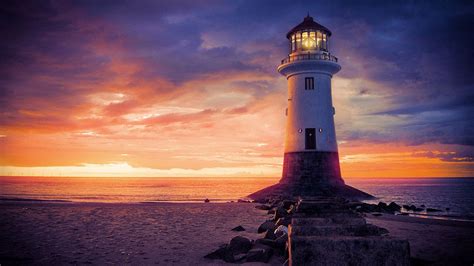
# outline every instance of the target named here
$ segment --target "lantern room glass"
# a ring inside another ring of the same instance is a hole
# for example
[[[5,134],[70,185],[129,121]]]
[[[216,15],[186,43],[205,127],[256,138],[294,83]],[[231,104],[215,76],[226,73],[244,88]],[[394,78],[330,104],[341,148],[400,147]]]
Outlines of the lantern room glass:
[[[290,40],[290,48],[291,52],[300,51],[316,50],[320,50],[327,51],[327,46],[328,38],[327,34],[319,31],[311,30],[304,30],[302,31],[298,31],[291,35]]]

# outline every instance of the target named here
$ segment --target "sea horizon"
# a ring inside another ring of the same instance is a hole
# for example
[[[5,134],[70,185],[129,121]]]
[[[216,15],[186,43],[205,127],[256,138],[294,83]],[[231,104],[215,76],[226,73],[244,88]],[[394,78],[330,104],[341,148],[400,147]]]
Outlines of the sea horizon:
[[[279,178],[269,177],[123,177],[52,177],[0,176],[0,202],[13,201],[63,202],[88,203],[151,203],[164,202],[187,203],[203,203],[205,199],[209,199],[211,203],[217,203],[237,201],[258,190],[278,182]],[[413,215],[429,218],[463,219],[474,220],[474,196],[470,193],[474,188],[474,177],[448,178],[406,178],[345,178],[346,184],[371,194],[377,198],[364,202],[371,203],[385,202],[386,203],[395,202],[400,205],[414,205],[418,207],[437,209],[438,212],[429,213],[425,211],[417,212],[405,211]]]

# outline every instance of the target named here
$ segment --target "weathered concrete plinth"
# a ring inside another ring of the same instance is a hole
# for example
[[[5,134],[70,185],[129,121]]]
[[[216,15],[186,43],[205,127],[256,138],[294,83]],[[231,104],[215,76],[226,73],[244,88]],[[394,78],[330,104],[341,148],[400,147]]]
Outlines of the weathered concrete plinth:
[[[304,236],[292,236],[290,243],[290,251],[291,265],[362,265],[366,266],[375,265],[410,265],[409,258],[409,246],[407,241],[387,238],[375,237],[348,237],[344,236],[332,237]]]
[[[279,183],[256,192],[248,196],[250,198],[260,202],[277,199],[294,199],[300,197],[315,197],[313,196],[327,197],[336,196],[348,199],[360,200],[374,198],[370,195],[345,184],[341,176],[338,152],[331,152],[313,151],[311,152],[295,152],[285,153],[284,157],[283,174]]]
[[[375,225],[367,224],[365,219],[359,214],[352,211],[346,201],[332,197],[319,197],[307,200],[301,199],[298,204],[289,228],[288,246],[289,254],[289,265],[388,265],[401,266],[410,265],[410,251],[408,241],[387,236],[388,231]]]
[[[295,183],[313,185],[313,184],[330,185],[344,185],[344,182],[341,177],[338,152],[316,151],[310,151],[306,152],[289,152],[284,154],[283,172],[282,176],[281,183]]]

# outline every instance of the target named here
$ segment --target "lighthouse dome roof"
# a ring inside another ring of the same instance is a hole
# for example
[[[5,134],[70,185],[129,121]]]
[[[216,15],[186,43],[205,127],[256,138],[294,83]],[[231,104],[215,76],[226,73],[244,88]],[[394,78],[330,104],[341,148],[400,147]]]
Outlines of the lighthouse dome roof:
[[[308,14],[304,19],[304,21],[296,26],[288,32],[286,38],[290,39],[292,34],[298,31],[307,30],[315,30],[319,31],[324,32],[329,36],[331,36],[331,34],[330,30],[318,23],[314,21],[314,19]]]

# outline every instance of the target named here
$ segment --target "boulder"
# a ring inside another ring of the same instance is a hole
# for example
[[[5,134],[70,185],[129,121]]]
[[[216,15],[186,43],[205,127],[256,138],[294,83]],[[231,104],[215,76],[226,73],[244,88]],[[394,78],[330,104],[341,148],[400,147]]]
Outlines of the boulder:
[[[383,202],[379,202],[377,206],[381,208],[382,209],[386,209],[387,208],[387,204]]]
[[[288,216],[288,213],[286,209],[282,207],[279,207],[275,210],[274,221],[276,221],[280,218]]]
[[[266,232],[264,237],[265,239],[269,239],[273,240],[276,239],[276,234],[275,236],[274,230],[267,230],[267,232]]]
[[[256,209],[263,210],[270,210],[271,208],[271,206],[267,205],[263,204],[265,205],[259,205],[255,206]]]
[[[209,203],[210,201],[207,197],[204,201],[205,203]]]
[[[266,245],[270,247],[275,247],[276,245],[275,240],[267,239],[261,238],[263,239],[257,239],[255,242],[255,244],[259,244]]]
[[[232,229],[230,230],[235,231],[245,231],[245,228],[240,225],[236,227],[235,227]]]
[[[265,231],[271,230],[275,230],[276,228],[276,226],[274,222],[269,220],[267,220],[258,227],[257,232],[260,233],[267,232]]]
[[[276,223],[276,226],[281,226],[279,225],[288,226],[290,223],[291,225],[291,222],[292,218],[290,217],[285,217],[278,219]]]
[[[232,238],[229,244],[228,246],[227,244],[227,250],[231,252],[234,255],[248,252],[251,248],[252,244],[251,242],[248,238],[240,236],[235,236],[237,237]]]
[[[226,251],[227,251],[227,244],[223,244],[225,245],[222,245],[216,250],[204,256],[204,258],[213,259],[224,259]]]
[[[281,206],[287,210],[290,209],[291,206],[296,204],[296,202],[291,200],[283,200],[285,201],[281,202]]]
[[[268,263],[269,260],[273,253],[273,251],[269,246],[263,245],[257,245],[257,246],[253,248],[247,253],[246,258],[246,262],[259,262]]]
[[[441,212],[442,210],[437,209],[433,208],[427,208],[426,211],[429,212]]]
[[[286,244],[288,240],[288,235],[286,234],[284,234],[282,235],[276,239],[275,240],[275,245],[274,247],[279,249],[284,250],[286,246]]]
[[[397,211],[398,213],[401,209],[401,206],[395,203],[396,202],[391,202],[387,207],[387,209],[393,212]]]

